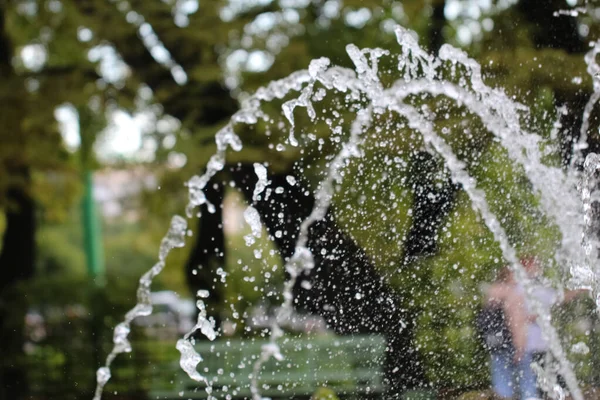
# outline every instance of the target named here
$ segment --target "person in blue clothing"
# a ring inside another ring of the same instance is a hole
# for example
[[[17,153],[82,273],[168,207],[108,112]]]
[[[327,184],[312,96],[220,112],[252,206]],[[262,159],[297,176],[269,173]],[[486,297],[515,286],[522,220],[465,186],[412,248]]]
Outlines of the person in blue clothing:
[[[491,350],[491,366],[492,384],[495,394],[502,398],[513,398],[517,393],[520,400],[540,399],[540,395],[536,380],[536,376],[531,366],[532,362],[546,352],[547,344],[543,338],[535,315],[532,311],[522,286],[515,280],[512,272],[509,267],[504,267],[499,275],[498,279],[489,288],[487,294],[487,306],[500,307],[505,316],[504,320],[510,333],[508,345]],[[539,272],[539,263],[534,257],[520,259],[523,266],[534,283],[531,297],[544,307],[550,308],[555,302],[557,297],[554,290],[535,283],[535,278]]]
[[[517,346],[522,349],[522,343],[518,342],[522,339],[521,333],[516,331],[522,329],[523,321],[519,320],[521,313],[515,313],[517,307],[522,307],[517,298],[517,284],[509,267],[505,265],[500,272],[495,282],[488,288],[485,307],[490,312],[501,317],[495,316],[495,329],[488,335],[487,346],[491,354],[490,365],[493,391],[498,397],[508,399],[513,397],[518,387],[521,399],[526,400],[533,390],[533,399],[537,393],[535,375],[531,381],[531,368],[526,364],[529,360],[523,356],[524,352],[517,350]],[[502,327],[498,326],[498,318],[500,323],[507,325]],[[507,330],[509,334],[505,334]]]
[[[552,307],[558,303],[559,297],[556,290],[542,283],[540,279],[540,263],[537,258],[529,256],[521,258],[520,262],[527,274],[531,284],[529,296],[526,296],[523,286],[515,280],[514,276],[509,267],[504,267],[500,273],[498,279],[488,288],[486,299],[487,306],[500,307],[504,314],[510,337],[510,344],[491,350],[491,366],[492,384],[495,394],[502,398],[513,398],[517,393],[520,400],[529,400],[540,399],[540,392],[537,386],[537,378],[531,364],[535,361],[541,360],[548,349],[548,344],[537,321],[537,317],[532,302],[549,312]],[[569,301],[585,291],[581,290],[573,290],[564,292],[563,301]]]

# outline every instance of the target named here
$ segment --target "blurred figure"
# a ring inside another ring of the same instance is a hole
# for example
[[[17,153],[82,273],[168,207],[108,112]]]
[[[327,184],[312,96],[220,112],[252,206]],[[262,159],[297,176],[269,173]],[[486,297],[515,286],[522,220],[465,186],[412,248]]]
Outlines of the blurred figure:
[[[536,377],[530,367],[531,360],[525,356],[523,333],[527,331],[523,299],[513,274],[509,267],[505,266],[500,271],[495,281],[487,288],[484,308],[478,318],[478,325],[484,339],[485,347],[490,351],[491,359],[490,364],[493,392],[501,398],[513,398],[515,394],[515,388],[519,389],[519,398],[523,400],[537,397]]]
[[[494,282],[483,291],[486,293],[485,300],[485,305],[477,317],[477,327],[486,347],[491,353],[506,352],[514,352],[513,347],[511,334],[506,319],[504,308],[505,301],[514,289],[514,281],[511,270],[506,266],[500,270]]]
[[[536,376],[531,366],[532,362],[542,358],[547,350],[548,346],[542,335],[541,329],[537,322],[537,316],[533,311],[530,301],[534,301],[548,311],[556,302],[558,297],[554,289],[543,286],[538,279],[540,270],[538,260],[534,257],[523,257],[521,262],[531,280],[532,285],[530,296],[526,296],[523,286],[514,279],[514,275],[508,266],[504,267],[499,274],[498,279],[488,288],[487,292],[485,310],[492,310],[503,315],[503,333],[499,335],[503,340],[503,346],[494,347],[487,345],[491,353],[491,368],[493,391],[502,398],[514,398],[517,387],[520,400],[540,399],[536,381]]]

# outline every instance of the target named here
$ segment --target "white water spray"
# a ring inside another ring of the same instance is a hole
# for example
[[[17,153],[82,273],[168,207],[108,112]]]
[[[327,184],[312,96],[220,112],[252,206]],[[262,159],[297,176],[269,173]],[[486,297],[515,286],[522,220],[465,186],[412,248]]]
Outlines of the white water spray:
[[[522,128],[520,115],[529,113],[527,108],[510,100],[501,90],[489,88],[483,81],[480,66],[463,52],[448,45],[442,47],[437,58],[419,47],[414,34],[398,27],[396,33],[402,52],[398,59],[398,67],[403,79],[385,89],[379,80],[378,59],[390,53],[380,49],[360,49],[351,45],[346,49],[357,71],[331,66],[329,60],[324,58],[313,61],[307,71],[300,71],[260,89],[244,102],[241,109],[216,136],[217,152],[210,160],[204,175],[194,177],[188,182],[190,201],[186,210],[189,218],[197,206],[207,203],[203,190],[213,176],[225,166],[227,149],[241,150],[242,145],[234,130],[235,123],[254,124],[265,116],[260,109],[260,103],[283,98],[292,91],[299,92],[299,97],[283,104],[283,114],[291,124],[289,142],[296,147],[300,144],[294,134],[294,110],[298,107],[305,107],[309,116],[313,120],[317,117],[312,101],[315,85],[322,85],[325,89],[345,93],[350,101],[367,100],[369,104],[358,111],[347,141],[329,165],[325,177],[315,193],[315,204],[309,216],[302,222],[294,253],[284,267],[289,276],[283,290],[283,304],[275,321],[291,312],[293,303],[292,290],[299,275],[314,268],[314,261],[308,245],[310,226],[325,217],[333,196],[334,184],[341,181],[341,172],[351,157],[361,157],[360,146],[375,114],[392,111],[406,119],[411,129],[420,132],[426,145],[443,158],[454,182],[459,183],[499,245],[504,258],[512,267],[517,278],[531,300],[531,284],[497,217],[491,212],[485,195],[446,142],[435,131],[434,125],[414,107],[403,102],[409,95],[422,94],[447,97],[464,106],[480,118],[488,130],[496,136],[513,160],[523,167],[535,191],[540,197],[541,208],[560,229],[562,241],[554,259],[561,264],[584,266],[571,270],[575,282],[584,275],[578,287],[593,286],[597,291],[598,271],[590,269],[590,258],[597,244],[590,235],[592,194],[589,180],[584,182],[582,195],[585,218],[581,218],[581,203],[575,190],[576,173],[546,166],[542,162],[539,137]],[[541,379],[553,398],[561,398],[565,395],[551,383],[557,372],[562,374],[574,399],[583,400],[577,380],[546,310],[535,301],[531,301],[558,368],[555,372],[539,370]],[[115,348],[107,360],[106,365],[98,371],[98,387],[95,398],[99,400],[103,387],[110,376],[110,364],[118,353],[131,350],[126,338],[132,318],[151,312],[147,293],[138,291],[138,304],[115,329]],[[214,327],[206,317],[205,303],[198,299],[200,313],[197,326],[176,344],[182,355],[180,364],[193,380],[209,382],[195,370],[202,358],[194,349],[190,334],[198,328],[211,340],[216,337]],[[264,346],[261,354],[254,366],[251,387],[253,400],[261,400],[258,379],[262,365],[272,357],[283,359],[277,341],[283,334],[276,321],[271,332],[270,343]],[[440,80],[439,68],[445,65],[463,68],[470,77],[470,87]],[[260,236],[262,228],[258,212],[250,205],[243,215],[253,231],[245,240],[249,246]],[[253,200],[257,201],[269,184],[264,166],[255,164],[258,184],[254,187]],[[164,239],[164,249],[182,246],[184,234],[169,234],[182,240]],[[595,91],[583,114],[586,122],[593,106],[600,97],[600,85]],[[163,245],[159,262],[151,271],[153,278],[164,266]],[[586,170],[597,170],[600,162],[592,157],[586,163]],[[186,230],[184,218],[175,217],[176,225]],[[577,152],[585,148],[585,139],[582,135]],[[593,73],[595,63],[588,62],[588,69]]]
[[[114,345],[113,348],[107,357],[104,366],[98,369],[97,374],[97,386],[95,391],[94,400],[100,400],[102,395],[103,389],[106,384],[111,377],[110,366],[118,354],[127,352],[131,352],[132,348],[128,338],[131,322],[137,317],[150,315],[152,311],[152,305],[150,297],[150,290],[153,279],[162,271],[165,266],[167,256],[172,249],[184,246],[187,229],[187,221],[183,218],[179,216],[174,216],[171,222],[171,227],[162,241],[159,251],[159,261],[147,272],[140,279],[137,291],[137,303],[125,316],[124,321],[117,325],[114,330],[113,341]]]

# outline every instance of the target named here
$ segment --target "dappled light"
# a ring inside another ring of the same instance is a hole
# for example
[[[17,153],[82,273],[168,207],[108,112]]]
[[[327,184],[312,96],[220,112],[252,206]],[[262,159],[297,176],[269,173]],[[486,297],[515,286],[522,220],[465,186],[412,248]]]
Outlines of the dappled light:
[[[0,6],[0,99],[5,109],[0,158],[0,341],[7,350],[0,367],[0,399],[380,399],[596,399],[600,392],[600,213],[600,145],[598,104],[600,100],[600,9],[589,1],[521,0],[360,1],[174,0],[147,2],[132,0],[14,0]]]

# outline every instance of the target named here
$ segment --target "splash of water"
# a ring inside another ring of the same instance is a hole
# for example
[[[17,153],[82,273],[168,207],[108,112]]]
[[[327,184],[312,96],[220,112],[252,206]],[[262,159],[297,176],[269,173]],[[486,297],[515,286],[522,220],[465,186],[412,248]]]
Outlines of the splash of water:
[[[363,110],[365,116],[374,111],[380,113],[386,109],[394,111],[406,118],[411,128],[420,132],[425,142],[443,157],[455,183],[459,183],[471,200],[473,208],[478,212],[500,246],[504,257],[512,267],[518,280],[524,287],[544,333],[550,344],[550,351],[555,358],[574,399],[583,399],[573,370],[562,348],[557,332],[552,325],[550,314],[532,295],[532,285],[518,258],[516,251],[510,244],[506,232],[490,209],[484,192],[477,188],[475,179],[466,172],[464,163],[455,156],[450,146],[436,133],[431,122],[426,119],[413,107],[401,102],[408,94],[428,92],[435,95],[445,95],[460,102],[482,118],[488,128],[502,141],[512,158],[523,165],[534,186],[542,197],[542,204],[563,230],[562,259],[580,258],[580,251],[572,251],[572,238],[582,236],[573,235],[569,225],[573,225],[571,220],[566,226],[565,214],[571,217],[578,214],[579,207],[572,194],[567,202],[567,213],[564,212],[565,200],[557,198],[556,191],[548,190],[548,178],[552,189],[565,186],[569,178],[557,168],[552,169],[542,164],[538,137],[523,130],[518,119],[518,111],[527,111],[524,107],[511,101],[502,92],[488,88],[483,82],[479,65],[467,57],[465,53],[448,45],[443,46],[440,52],[440,60],[462,65],[470,71],[473,95],[462,88],[447,82],[435,82],[435,67],[442,64],[421,49],[412,35],[401,28],[396,29],[398,41],[403,47],[402,58],[411,62],[400,62],[400,68],[405,67],[405,82],[396,84],[390,91],[384,91],[377,75],[377,58],[386,53],[379,49],[360,50],[354,46],[348,46],[347,51],[355,65],[358,76],[350,87],[356,88],[370,100],[372,108]],[[284,302],[281,312],[289,312],[293,298],[291,291],[299,273],[312,268],[314,264],[310,250],[306,247],[309,226],[326,215],[333,192],[331,186],[339,164],[331,163],[329,172],[317,191],[315,205],[310,216],[302,223],[294,254],[285,267],[290,277],[284,288]],[[311,75],[310,92],[316,80],[328,87],[326,69],[320,69],[321,74]],[[315,117],[311,102],[291,100],[288,104],[306,106],[311,120]],[[264,351],[255,367],[255,371],[268,357],[268,352]],[[419,76],[419,68],[425,72],[425,81],[411,81]],[[344,160],[349,156],[342,150],[335,160]],[[290,111],[283,111],[293,127],[294,121]],[[253,400],[261,400],[258,390],[253,387]],[[546,177],[544,185],[534,183],[542,176]],[[520,140],[511,139],[505,132],[516,134]],[[270,337],[273,344],[279,335],[275,333]],[[351,136],[349,143],[356,145],[356,137]],[[326,66],[328,62],[321,59],[319,65]],[[366,58],[367,54],[371,56],[371,67]],[[307,98],[305,90],[301,97]],[[359,133],[365,129],[358,129]]]
[[[564,400],[566,396],[558,381],[559,366],[550,357],[546,357],[543,363],[544,367],[537,362],[533,362],[531,366],[535,373],[536,373],[538,386],[542,389],[543,392],[547,393],[550,398],[557,400]]]
[[[205,390],[208,396],[207,400],[216,400],[212,395],[212,383],[197,371],[197,365],[203,360],[201,356],[194,348],[195,341],[192,335],[198,330],[207,338],[212,341],[216,340],[217,335],[215,331],[215,321],[207,317],[207,313],[205,304],[202,299],[208,298],[211,294],[206,290],[199,290],[197,293],[197,300],[196,305],[199,311],[196,323],[189,332],[186,333],[182,339],[178,340],[176,347],[180,354],[180,366],[185,373],[192,379],[198,382],[204,382],[206,385]]]
[[[251,389],[253,400],[262,400],[258,387],[258,375],[263,364],[273,357],[279,360],[283,357],[277,344],[277,340],[283,335],[283,331],[278,325],[278,320],[286,320],[292,311],[293,289],[298,278],[303,272],[311,270],[314,266],[312,254],[307,246],[310,226],[317,221],[324,218],[333,197],[333,185],[336,181],[341,183],[340,171],[351,157],[356,157],[360,156],[359,148],[362,134],[370,124],[370,114],[367,109],[360,113],[352,125],[350,138],[330,164],[326,178],[320,184],[315,197],[315,204],[310,214],[302,223],[293,255],[286,263],[285,269],[289,276],[284,286],[283,293],[283,304],[279,309],[278,314],[271,329],[270,342],[262,348],[261,355],[254,365],[253,372],[253,378],[251,382]]]
[[[270,342],[265,346],[253,369],[251,388],[253,400],[261,400],[258,379],[262,365],[272,357],[283,359],[277,340],[284,334],[276,322],[291,312],[293,300],[292,290],[299,275],[313,268],[314,261],[308,245],[309,230],[312,224],[324,218],[332,201],[335,183],[341,182],[341,172],[351,158],[361,156],[360,148],[373,117],[391,111],[406,119],[410,128],[421,133],[427,147],[442,157],[453,181],[459,184],[469,197],[473,208],[479,214],[499,245],[504,258],[512,267],[518,280],[522,284],[536,314],[544,335],[550,344],[550,352],[556,363],[555,372],[538,368],[539,378],[553,398],[563,398],[564,394],[554,384],[557,371],[562,374],[574,399],[583,399],[576,377],[562,347],[548,311],[532,297],[531,283],[498,219],[491,211],[484,192],[478,188],[476,180],[467,173],[465,165],[436,131],[432,122],[413,106],[403,101],[411,95],[426,94],[453,99],[479,117],[487,129],[496,136],[513,160],[523,167],[535,191],[540,197],[540,206],[560,229],[562,241],[554,259],[561,265],[589,266],[590,249],[598,245],[590,237],[591,190],[583,191],[585,218],[581,218],[581,203],[575,190],[576,173],[543,165],[539,137],[522,128],[521,117],[529,112],[527,108],[513,101],[500,90],[490,88],[483,82],[480,66],[463,52],[445,44],[436,57],[422,50],[413,33],[398,27],[395,32],[403,53],[398,56],[398,70],[404,78],[385,89],[379,78],[378,59],[390,53],[381,49],[361,49],[349,44],[347,51],[355,66],[355,71],[330,65],[330,61],[325,58],[314,60],[306,71],[300,71],[260,89],[243,103],[241,109],[216,136],[217,152],[211,158],[203,175],[193,177],[188,183],[190,201],[186,211],[189,218],[196,207],[207,203],[203,190],[213,176],[225,166],[227,149],[241,150],[242,145],[234,130],[235,124],[254,124],[267,117],[260,109],[260,103],[283,98],[291,92],[300,92],[299,97],[283,104],[282,111],[290,124],[289,144],[300,145],[294,134],[294,112],[297,107],[306,108],[309,118],[316,119],[316,112],[312,102],[316,85],[322,85],[327,90],[345,93],[350,101],[367,100],[368,105],[359,110],[351,128],[348,140],[328,166],[325,177],[316,190],[314,206],[310,214],[301,224],[293,255],[284,265],[289,277],[284,286],[282,306],[271,330]],[[209,382],[195,370],[202,358],[193,348],[192,332],[199,328],[209,339],[215,337],[214,327],[207,318],[204,304],[200,298],[197,305],[200,310],[197,326],[176,344],[182,355],[180,364],[193,380]],[[126,317],[125,322],[115,327],[115,347],[105,366],[98,370],[98,388],[95,399],[99,399],[103,386],[110,377],[110,364],[117,353],[132,350],[126,340],[131,319],[150,311],[149,295],[144,294],[136,307]],[[262,230],[258,212],[250,205],[243,215],[253,231],[245,240],[251,246]],[[467,83],[456,84],[442,80],[440,68],[449,64],[455,73],[459,69],[470,78]],[[265,167],[258,164],[254,168],[259,180],[252,195],[255,202],[269,185]],[[600,161],[589,157],[588,168],[597,170]],[[599,93],[586,107],[588,118],[592,106],[600,97]],[[595,279],[599,272],[583,268]],[[164,257],[160,256],[158,272],[164,267]],[[570,268],[570,272],[581,277],[581,271]],[[585,181],[584,188],[590,188],[590,181]],[[584,252],[579,244],[584,237]],[[185,219],[176,216],[179,225]],[[595,94],[600,91],[594,83]],[[576,150],[584,149],[582,143]],[[203,292],[201,298],[209,295]]]
[[[593,92],[584,108],[582,124],[580,130],[580,135],[579,140],[574,143],[573,150],[574,155],[571,162],[571,166],[582,161],[582,150],[587,149],[587,141],[589,126],[589,120],[594,106],[600,99],[600,65],[597,64],[596,57],[600,52],[600,41],[590,42],[591,50],[583,57],[587,65],[587,73],[591,76],[593,83]]]
[[[126,0],[109,0],[113,3],[116,3],[118,11],[126,15],[127,22],[136,27],[138,34],[144,45],[156,62],[169,70],[175,82],[179,85],[184,85],[188,82],[188,78],[187,74],[182,66],[176,62],[159,38],[150,24],[146,20],[144,16],[132,10],[130,2]]]
[[[314,86],[317,81],[318,77],[330,64],[330,60],[324,57],[310,62],[308,71],[310,79],[302,91],[300,97],[289,101],[283,104],[282,109],[285,116],[291,124],[289,136],[289,143],[296,148],[299,144],[294,135],[294,109],[299,106],[306,108],[309,116],[313,121],[316,118],[316,113],[311,101],[311,97],[313,93]]]
[[[258,178],[258,180],[255,186],[252,198],[256,202],[261,194],[270,183],[267,178],[267,170],[264,165],[255,162],[254,167],[255,173]],[[268,196],[268,193],[265,195]]]
[[[225,167],[226,153],[229,148],[239,152],[242,148],[242,142],[235,133],[234,128],[236,124],[256,124],[259,118],[266,118],[265,114],[260,110],[261,103],[284,97],[291,91],[300,91],[305,83],[310,80],[310,74],[306,71],[300,71],[282,79],[271,82],[268,86],[258,89],[254,95],[249,97],[243,102],[240,110],[233,115],[229,123],[217,132],[215,139],[217,151],[209,160],[204,174],[194,176],[187,182],[189,197],[186,213],[188,219],[192,217],[196,207],[206,204],[209,212],[214,212],[214,206],[208,202],[203,190],[211,179]],[[111,377],[111,365],[118,354],[132,351],[128,338],[131,322],[137,317],[150,315],[152,311],[152,306],[150,298],[150,288],[153,278],[161,272],[165,265],[166,257],[173,248],[184,246],[187,229],[187,220],[180,216],[174,216],[171,222],[171,227],[162,241],[159,251],[159,262],[152,267],[147,273],[142,276],[137,293],[137,303],[125,316],[124,321],[118,324],[114,330],[113,341],[114,345],[106,360],[105,365],[98,369],[96,375],[96,388],[93,399],[100,400],[105,386]],[[179,363],[186,366],[185,370],[191,374],[192,379],[200,377],[192,371],[191,366],[196,367],[199,362],[197,353],[186,344],[180,343],[182,358]],[[199,300],[198,307],[202,307]]]
[[[97,386],[95,391],[94,400],[100,400],[105,385],[111,377],[110,366],[118,354],[127,352],[131,352],[132,348],[128,338],[131,322],[137,317],[150,315],[152,311],[152,305],[150,295],[150,290],[153,279],[162,271],[165,266],[166,259],[171,250],[175,248],[179,248],[185,246],[185,238],[187,230],[187,221],[182,217],[178,216],[174,216],[171,221],[171,226],[161,243],[159,251],[159,261],[147,272],[140,279],[137,291],[137,303],[125,316],[124,321],[120,323],[115,327],[113,337],[113,348],[107,357],[104,366],[98,369],[97,374]]]
[[[471,76],[472,93],[465,88],[443,81],[417,80],[407,83],[398,83],[391,88],[386,95],[400,100],[414,94],[427,93],[436,96],[446,96],[463,105],[480,118],[486,128],[496,136],[511,158],[518,164],[523,166],[525,172],[535,191],[539,194],[544,213],[551,217],[561,232],[561,246],[555,253],[556,264],[566,266],[573,262],[583,263],[583,255],[578,244],[583,234],[584,226],[579,220],[581,205],[577,192],[563,188],[575,188],[577,179],[559,168],[548,166],[543,163],[539,136],[526,132],[519,120],[519,114],[528,111],[526,107],[514,102],[500,90],[489,88],[483,83],[480,66],[473,60],[468,58],[464,52],[449,45],[443,45],[438,56],[442,60],[465,67]]]
[[[583,175],[579,187],[583,208],[584,216],[583,218],[586,229],[582,239],[582,246],[587,258],[585,264],[575,264],[571,266],[572,274],[571,285],[577,288],[583,288],[591,291],[596,302],[597,309],[600,310],[600,271],[597,261],[600,249],[600,237],[598,236],[597,229],[598,218],[597,211],[594,207],[600,200],[597,188],[598,183],[598,173],[600,173],[600,155],[593,153],[589,153],[584,162]]]

